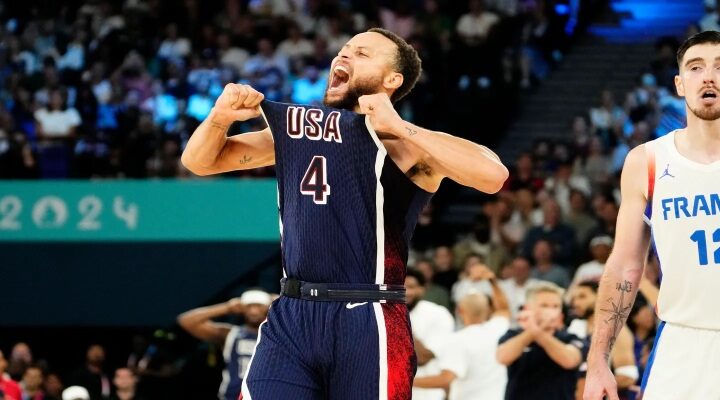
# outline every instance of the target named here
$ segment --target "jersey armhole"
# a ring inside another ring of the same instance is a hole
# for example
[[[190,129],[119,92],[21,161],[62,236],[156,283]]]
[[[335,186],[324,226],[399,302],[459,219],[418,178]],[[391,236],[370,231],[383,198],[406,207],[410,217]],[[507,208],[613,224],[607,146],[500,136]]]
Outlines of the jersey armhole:
[[[655,152],[652,146],[653,145],[645,144],[645,148],[647,159],[647,202],[646,209],[644,215],[644,219],[647,224],[651,226],[652,214],[652,206],[654,191],[655,181],[656,165],[656,161]]]

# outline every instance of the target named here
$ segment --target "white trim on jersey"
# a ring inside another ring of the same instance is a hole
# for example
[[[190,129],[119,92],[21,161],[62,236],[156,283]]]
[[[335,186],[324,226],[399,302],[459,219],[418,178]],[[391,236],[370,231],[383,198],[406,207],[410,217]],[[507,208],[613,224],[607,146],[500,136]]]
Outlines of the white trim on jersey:
[[[381,304],[377,302],[373,303],[373,306],[378,329],[379,357],[379,376],[378,383],[379,387],[378,398],[380,400],[388,400],[388,371],[387,348],[387,335],[384,315]]]
[[[387,150],[378,137],[370,122],[369,116],[365,116],[365,124],[373,140],[378,148],[375,165],[375,171],[377,183],[376,188],[376,236],[377,244],[376,267],[376,284],[384,284],[385,260],[385,251],[384,246],[385,242],[384,231],[384,190],[380,180],[385,158],[387,154]]]
[[[256,353],[257,347],[260,342],[262,330],[263,326],[267,323],[267,319],[258,327],[258,334],[257,339],[253,353],[251,357],[244,375],[241,388],[241,394],[243,400],[252,400],[249,389],[247,385],[247,378],[251,369],[253,360]]]
[[[222,380],[218,391],[219,397],[224,398],[225,394],[230,383],[231,378],[228,370],[227,365],[229,363],[232,351],[232,348],[235,341],[240,332],[240,328],[237,326],[233,326],[228,333],[226,337],[222,353],[226,366],[222,372]]]

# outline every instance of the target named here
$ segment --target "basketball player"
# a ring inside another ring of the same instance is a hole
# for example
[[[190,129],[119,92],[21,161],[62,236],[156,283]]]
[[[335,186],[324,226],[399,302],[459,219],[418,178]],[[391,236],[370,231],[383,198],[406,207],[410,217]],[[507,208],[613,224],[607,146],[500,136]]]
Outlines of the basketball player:
[[[632,150],[626,160],[621,180],[622,202],[617,222],[615,246],[605,268],[598,295],[597,318],[589,358],[584,400],[601,400],[606,393],[609,399],[618,399],[615,380],[608,366],[608,357],[631,309],[643,272],[645,258],[651,237],[659,258],[662,280],[656,309],[660,320],[654,347],[644,374],[642,385],[644,400],[685,399],[720,399],[720,386],[713,380],[720,367],[720,314],[715,309],[720,300],[720,220],[718,216],[720,212],[720,32],[708,31],[690,37],[678,50],[679,75],[674,78],[678,95],[685,97],[688,126]]]
[[[252,289],[244,292],[239,298],[235,298],[223,303],[197,308],[186,312],[178,316],[177,320],[179,325],[189,333],[198,339],[216,344],[222,349],[225,366],[222,376],[222,380],[218,393],[218,398],[222,400],[237,400],[240,395],[242,381],[257,341],[258,331],[259,326],[266,318],[271,300],[271,295],[261,290]],[[215,322],[211,319],[230,314],[242,315],[246,323],[242,326],[231,325],[226,323]]]
[[[397,35],[383,29],[373,29],[352,37],[333,60],[323,106],[300,106],[263,101],[263,95],[248,86],[228,84],[210,114],[191,137],[181,160],[193,172],[204,175],[276,164],[283,270],[281,297],[271,306],[267,321],[261,326],[258,343],[243,384],[243,400],[291,399],[410,399],[415,358],[403,285],[409,244],[419,213],[445,177],[487,193],[498,191],[509,174],[496,155],[484,147],[444,133],[431,131],[403,121],[392,105],[407,94],[417,82],[421,68],[416,51]],[[262,115],[269,127],[261,131],[226,138],[229,124]]]

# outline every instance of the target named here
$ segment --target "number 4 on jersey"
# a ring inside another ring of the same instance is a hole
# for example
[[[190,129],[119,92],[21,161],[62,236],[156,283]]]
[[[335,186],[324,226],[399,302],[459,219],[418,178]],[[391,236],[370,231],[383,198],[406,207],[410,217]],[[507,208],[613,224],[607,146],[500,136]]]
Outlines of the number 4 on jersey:
[[[327,204],[327,199],[330,193],[330,185],[327,184],[326,167],[326,159],[322,156],[314,156],[302,180],[300,190],[302,194],[312,196],[315,204]]]

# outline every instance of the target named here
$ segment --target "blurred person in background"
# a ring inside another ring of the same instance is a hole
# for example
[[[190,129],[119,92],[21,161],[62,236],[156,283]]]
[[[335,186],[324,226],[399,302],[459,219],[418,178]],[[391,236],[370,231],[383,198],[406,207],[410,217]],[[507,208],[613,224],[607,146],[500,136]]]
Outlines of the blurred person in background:
[[[527,290],[542,281],[531,277],[531,265],[529,260],[521,256],[516,256],[510,263],[508,268],[510,276],[499,283],[506,296],[511,313],[511,327],[517,328],[517,316],[521,308],[526,303]]]
[[[485,263],[490,266],[493,271],[498,271],[506,252],[502,244],[491,240],[491,224],[490,220],[486,214],[490,214],[503,211],[497,210],[498,206],[496,201],[485,205],[483,213],[479,214],[476,218],[472,231],[460,238],[453,247],[454,259],[459,260],[464,260],[470,254],[477,254],[483,257]]]
[[[408,268],[405,279],[406,299],[409,311],[411,325],[418,365],[416,377],[428,376],[438,374],[440,370],[436,357],[441,348],[454,330],[454,320],[448,309],[423,299],[425,292],[425,276],[418,270],[414,268]],[[412,399],[431,400],[444,400],[445,392],[441,389],[430,389],[412,388]]]
[[[488,295],[492,295],[492,290],[486,279],[482,279],[482,275],[477,272],[489,268],[485,262],[485,257],[479,254],[471,253],[465,257],[463,264],[463,268],[460,279],[454,284],[451,292],[453,303],[458,305],[460,300],[470,293],[482,293]]]
[[[71,143],[76,132],[76,128],[81,125],[82,121],[80,115],[75,108],[67,107],[67,102],[62,91],[58,89],[52,89],[49,93],[49,99],[47,107],[43,107],[34,112],[36,123],[36,132],[39,139],[39,150],[40,166],[43,177],[65,178],[69,177]]]
[[[436,355],[441,372],[433,376],[416,376],[413,385],[419,388],[438,388],[449,389],[449,400],[504,400],[507,378],[506,367],[498,363],[496,357],[497,343],[510,327],[510,313],[507,300],[493,272],[488,267],[478,266],[474,272],[475,278],[487,282],[492,289],[492,306],[486,295],[479,293],[468,294],[459,301],[456,312],[461,318],[464,328],[449,337],[445,346]]]
[[[296,103],[303,104],[321,104],[327,84],[327,80],[315,66],[308,66],[303,69],[301,77],[294,81],[291,100]]]
[[[22,400],[46,400],[47,398],[43,390],[44,373],[40,367],[35,365],[30,365],[25,370],[20,385],[22,392]]]
[[[550,243],[555,257],[555,261],[564,266],[574,265],[574,260],[577,256],[576,252],[576,242],[575,233],[571,227],[561,222],[561,210],[557,202],[552,199],[546,199],[542,207],[543,213],[543,221],[542,225],[530,229],[527,234],[521,247],[523,255],[528,258],[532,257],[535,247],[535,243],[540,240],[545,240]]]
[[[592,238],[590,242],[590,251],[593,258],[592,260],[580,265],[576,271],[571,284],[571,288],[584,281],[592,281],[599,282],[603,272],[604,268],[613,246],[613,239],[609,236],[603,235]]]
[[[105,355],[105,351],[104,347],[98,344],[93,344],[87,349],[85,366],[74,371],[69,380],[71,386],[80,386],[86,389],[90,396],[90,400],[97,400],[108,399],[111,393],[111,382],[104,369]],[[66,391],[72,388],[70,387]]]
[[[610,364],[616,379],[620,400],[629,400],[634,399],[634,395],[631,391],[632,387],[636,384],[640,376],[635,357],[633,335],[627,326],[623,326],[609,358]],[[571,307],[574,318],[568,327],[568,332],[589,342],[596,322],[594,310],[597,302],[598,279],[594,281],[582,281],[571,291]],[[580,376],[576,393],[576,398],[581,400],[585,382],[585,374],[587,370],[587,364],[583,363],[580,368]]]
[[[445,288],[446,290],[451,291],[453,285],[458,279],[458,271],[454,265],[454,255],[449,245],[441,245],[436,247],[433,252],[433,262],[435,270],[434,281],[439,285]]]
[[[7,372],[13,380],[18,381],[23,378],[25,371],[33,362],[33,355],[30,346],[24,342],[20,342],[13,345],[8,362]]]
[[[444,287],[437,285],[433,282],[435,273],[432,260],[423,258],[416,261],[415,268],[422,273],[425,279],[425,294],[423,299],[445,307],[446,309],[450,309],[450,294]]]
[[[143,400],[143,398],[137,395],[136,390],[138,378],[130,368],[120,368],[115,371],[113,380],[113,384],[115,388],[113,395],[109,398],[112,400]]]
[[[46,396],[45,400],[61,400],[64,387],[63,383],[58,374],[53,372],[49,372],[45,374],[45,379],[43,385],[44,391]]]
[[[531,277],[540,280],[552,282],[563,288],[567,288],[570,283],[570,277],[567,267],[556,264],[554,258],[553,248],[551,242],[547,240],[541,239],[536,242],[533,248],[533,255],[534,265],[531,271]]]
[[[588,235],[598,224],[597,219],[592,216],[589,211],[587,195],[583,192],[575,189],[571,190],[569,199],[570,203],[570,209],[565,218],[566,223],[575,231],[577,243],[581,244],[585,243],[589,240]]]
[[[6,371],[8,364],[7,360],[6,360],[2,351],[0,351],[0,390],[4,395],[6,400],[22,400],[22,394],[21,389],[17,382],[13,380],[7,375]]]
[[[262,290],[252,289],[245,292],[238,298],[234,298],[224,303],[193,309],[178,316],[178,324],[189,333],[198,339],[216,344],[222,348],[225,365],[222,382],[219,389],[218,398],[226,400],[237,400],[240,394],[243,379],[256,345],[259,326],[266,319],[272,296]],[[245,322],[242,326],[233,325],[226,323],[216,322],[212,319],[229,315],[243,317]]]
[[[574,400],[577,380],[577,371],[585,356],[587,349],[587,343],[563,328],[562,304],[563,290],[555,284],[545,282],[538,284],[529,290],[525,306],[518,318],[520,329],[510,329],[501,339],[497,351],[497,360],[508,367],[508,382],[505,400],[547,399],[560,400]]]

